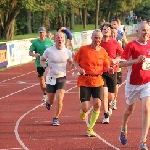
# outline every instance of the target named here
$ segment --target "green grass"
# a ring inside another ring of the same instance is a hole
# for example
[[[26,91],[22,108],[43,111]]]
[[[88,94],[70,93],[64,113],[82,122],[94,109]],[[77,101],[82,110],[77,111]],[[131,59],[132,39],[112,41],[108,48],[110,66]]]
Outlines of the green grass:
[[[88,30],[92,30],[95,29],[95,25],[94,24],[90,24],[86,26],[86,29],[83,29],[83,25],[75,25],[74,30],[71,30],[71,32],[79,32]],[[38,33],[33,33],[31,34],[17,35],[16,34],[12,40],[18,40],[32,38],[37,38],[38,37]],[[11,40],[0,40],[0,42],[6,42]],[[53,35],[56,31],[54,30],[52,31]]]

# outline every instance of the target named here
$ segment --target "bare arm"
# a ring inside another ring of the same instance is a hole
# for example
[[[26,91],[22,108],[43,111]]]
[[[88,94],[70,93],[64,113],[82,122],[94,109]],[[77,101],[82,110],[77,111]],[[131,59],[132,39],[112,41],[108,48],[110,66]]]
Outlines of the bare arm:
[[[124,36],[123,34],[122,40],[125,44],[126,45],[129,43],[125,34],[124,32]]]
[[[29,55],[36,58],[40,56],[40,54],[31,52],[32,51],[29,51]]]
[[[46,68],[46,62],[45,64],[46,60],[42,55],[40,58],[40,63],[43,68]]]
[[[66,27],[62,27],[57,31],[59,32],[63,30],[66,30]]]
[[[144,55],[140,55],[137,59],[125,61],[120,61],[119,63],[119,67],[125,67],[130,66],[134,64],[140,63],[140,62],[145,60],[145,56]]]
[[[80,74],[85,74],[85,70],[84,69],[80,67],[79,63],[78,63],[74,61],[73,63],[75,67],[76,67]]]

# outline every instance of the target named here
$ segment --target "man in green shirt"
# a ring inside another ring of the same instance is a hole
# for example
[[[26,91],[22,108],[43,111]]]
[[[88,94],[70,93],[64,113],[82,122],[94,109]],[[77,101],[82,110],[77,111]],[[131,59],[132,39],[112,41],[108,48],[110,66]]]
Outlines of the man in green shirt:
[[[42,56],[45,50],[49,47],[54,45],[54,42],[48,38],[46,38],[46,29],[45,27],[41,27],[38,29],[39,37],[40,38],[38,38],[33,41],[31,47],[30,45],[29,55],[33,57],[35,57],[35,64],[37,68],[37,71],[40,84],[40,87],[43,93],[43,96],[42,101],[46,101],[46,88],[45,79],[43,75],[45,71],[45,67],[44,69],[40,64],[40,56]]]

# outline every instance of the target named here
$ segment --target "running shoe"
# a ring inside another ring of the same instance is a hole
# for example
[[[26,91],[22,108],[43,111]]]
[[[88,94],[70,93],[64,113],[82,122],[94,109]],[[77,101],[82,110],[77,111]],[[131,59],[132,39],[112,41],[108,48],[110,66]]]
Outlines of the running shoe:
[[[123,132],[121,127],[121,132],[119,138],[120,142],[124,145],[127,144],[127,134],[124,130]]]
[[[139,145],[140,150],[148,150],[148,147],[146,143],[146,139],[145,141],[141,141],[140,143],[140,147]]]
[[[81,110],[80,111],[80,117],[83,121],[84,119],[85,121],[87,114]]]
[[[117,101],[115,100],[113,100],[111,104],[111,109],[113,110],[117,110],[117,106],[116,105]]]
[[[51,106],[47,101],[46,103],[46,107],[49,111],[50,110]]]
[[[58,119],[59,118],[53,118],[53,126],[59,126],[60,125]]]
[[[87,130],[87,136],[90,137],[95,137],[96,135],[96,133],[92,130],[94,129],[90,128]]]
[[[47,98],[47,95],[43,95],[42,100],[44,102],[46,102]]]
[[[102,121],[102,124],[109,124],[109,117],[105,117],[105,115]]]

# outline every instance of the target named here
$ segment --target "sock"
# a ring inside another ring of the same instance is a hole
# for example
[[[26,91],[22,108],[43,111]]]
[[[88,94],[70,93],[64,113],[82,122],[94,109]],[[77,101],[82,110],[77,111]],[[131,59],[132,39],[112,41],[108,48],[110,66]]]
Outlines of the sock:
[[[104,117],[107,118],[109,117],[108,113],[104,113]]]
[[[126,132],[127,134],[127,130],[122,128],[121,127],[121,132]]]
[[[93,128],[99,116],[100,112],[101,111],[94,111],[93,109],[90,120],[90,124],[89,128]]]
[[[148,139],[142,138],[141,138],[140,142],[146,142],[147,140]]]

